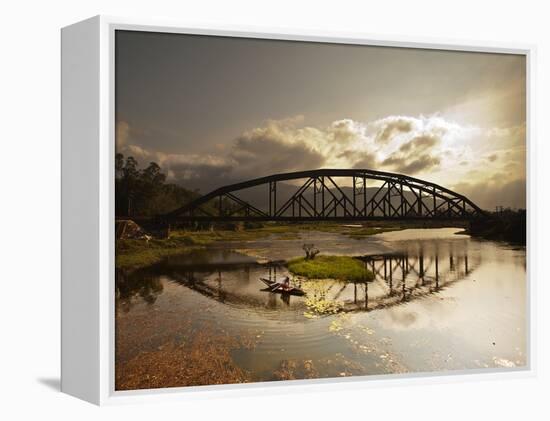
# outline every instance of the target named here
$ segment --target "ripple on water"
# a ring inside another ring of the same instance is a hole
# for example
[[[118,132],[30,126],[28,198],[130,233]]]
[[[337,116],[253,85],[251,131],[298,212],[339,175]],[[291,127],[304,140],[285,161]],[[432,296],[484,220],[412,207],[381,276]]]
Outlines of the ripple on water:
[[[272,373],[302,369],[313,363],[315,370],[305,370],[303,377],[314,372],[319,378],[342,373],[365,374],[408,371],[425,371],[486,366],[497,367],[525,364],[525,250],[490,242],[473,240],[463,235],[456,235],[459,229],[389,231],[359,240],[332,233],[309,232],[297,240],[265,240],[243,243],[217,244],[215,248],[170,258],[161,264],[118,278],[117,323],[121,338],[131,338],[132,353],[151,348],[168,337],[189,334],[180,327],[190,321],[195,331],[213,325],[233,336],[246,335],[253,339],[253,346],[232,351],[236,364],[251,372],[254,379],[272,379]],[[379,310],[364,312],[365,285],[335,287],[326,295],[351,304],[358,303],[355,313],[343,323],[338,315],[309,319],[303,316],[307,309],[304,298],[291,296],[286,302],[281,295],[264,292],[259,277],[284,277],[288,271],[281,265],[259,265],[253,256],[260,249],[266,260],[286,259],[302,254],[301,246],[306,239],[327,254],[346,254],[371,257],[365,260],[378,277],[367,287],[370,310],[380,303]],[[141,333],[132,325],[132,320],[146,320]],[[230,247],[242,249],[244,253],[234,253]],[[119,359],[127,354],[116,351]],[[341,325],[334,329],[335,320]]]

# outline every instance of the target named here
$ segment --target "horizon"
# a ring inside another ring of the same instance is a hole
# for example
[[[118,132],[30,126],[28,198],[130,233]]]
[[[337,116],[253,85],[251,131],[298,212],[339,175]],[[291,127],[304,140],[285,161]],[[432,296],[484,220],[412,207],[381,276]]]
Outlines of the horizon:
[[[143,168],[150,162],[157,162],[170,182],[205,193],[221,186],[277,173],[328,168],[360,168],[404,174],[440,185],[468,197],[482,208],[493,209],[497,206],[525,209],[525,139],[525,57],[516,55],[269,40],[117,31],[116,42],[116,151],[134,157]]]

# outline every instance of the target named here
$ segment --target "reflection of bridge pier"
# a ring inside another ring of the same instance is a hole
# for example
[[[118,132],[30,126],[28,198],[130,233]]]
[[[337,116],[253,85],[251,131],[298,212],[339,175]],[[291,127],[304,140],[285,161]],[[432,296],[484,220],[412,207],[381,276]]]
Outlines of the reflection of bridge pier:
[[[405,256],[403,256],[402,259],[402,266],[401,270],[402,274],[402,288],[403,300],[405,300],[405,283],[407,272],[406,274],[405,267]]]
[[[277,281],[277,265],[269,265],[268,274],[269,272],[269,280],[272,281]]]
[[[226,295],[222,287],[222,272],[219,268],[218,272],[217,281],[217,292],[216,290],[217,296],[217,300],[222,303],[225,302]]]
[[[438,291],[445,285],[463,278],[471,272],[471,262],[467,254],[457,260],[456,256],[452,250],[445,258],[445,264],[443,268],[439,249],[432,255],[424,250],[419,250],[417,255],[411,255],[407,253],[399,254],[366,256],[362,259],[374,275],[375,286],[382,287],[384,292],[381,296],[375,288],[374,296],[371,289],[371,302],[390,300],[406,301],[412,297]],[[357,290],[358,286],[354,283],[353,304],[360,305]],[[373,308],[372,304],[366,303],[365,307]],[[370,294],[365,290],[365,296]],[[462,259],[465,260],[462,266]],[[365,289],[369,287],[367,283]]]
[[[439,289],[439,258],[437,254],[436,253],[435,260],[435,274],[436,290]]]
[[[424,285],[425,282],[424,277],[424,256],[422,251],[419,256],[419,277],[421,281],[421,285]]]
[[[327,287],[323,293],[329,299],[345,303],[345,310],[367,309],[372,310],[381,306],[390,306],[438,291],[471,274],[480,263],[479,256],[466,254],[463,250],[459,250],[456,245],[454,250],[447,249],[442,250],[441,246],[421,250],[410,248],[408,252],[365,256],[360,258],[365,268],[372,271],[374,278],[372,282],[327,282]],[[242,302],[243,298],[240,294],[249,289],[241,287],[253,281],[258,281],[251,273],[258,273],[246,265],[232,265],[200,266],[188,266],[172,267],[166,274],[179,283],[203,295],[223,303]],[[287,273],[280,262],[271,262],[271,264],[258,266],[265,277],[274,280],[279,276]],[[269,302],[264,298],[264,305],[275,305],[270,297]],[[233,273],[227,273],[226,268]],[[238,267],[238,272],[233,274]]]
[[[364,283],[365,287],[365,306],[364,306],[367,311],[368,309],[368,303],[369,299],[368,290],[368,282],[366,282]]]
[[[392,262],[392,258],[390,255],[389,260],[389,276],[390,294],[394,293],[393,292],[393,273]]]

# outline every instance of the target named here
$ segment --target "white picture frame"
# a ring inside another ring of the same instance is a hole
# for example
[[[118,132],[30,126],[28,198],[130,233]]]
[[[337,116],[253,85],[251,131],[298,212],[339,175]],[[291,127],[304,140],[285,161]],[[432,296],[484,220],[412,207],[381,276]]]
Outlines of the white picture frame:
[[[535,283],[531,276],[534,256],[531,230],[534,202],[531,192],[535,146],[532,137],[534,122],[532,110],[533,103],[535,46],[447,40],[393,38],[362,34],[300,31],[285,33],[275,28],[253,28],[225,25],[196,26],[173,22],[97,16],[62,29],[62,267],[62,367],[61,388],[63,392],[99,405],[145,401],[199,399],[220,396],[236,396],[353,388],[379,387],[383,385],[453,382],[534,376],[536,372],[534,305]],[[496,369],[439,373],[392,375],[229,385],[124,391],[114,391],[114,176],[115,131],[114,100],[114,34],[116,30],[131,30],[271,39],[484,52],[525,55],[527,64],[527,251],[528,358],[526,368],[504,371]]]

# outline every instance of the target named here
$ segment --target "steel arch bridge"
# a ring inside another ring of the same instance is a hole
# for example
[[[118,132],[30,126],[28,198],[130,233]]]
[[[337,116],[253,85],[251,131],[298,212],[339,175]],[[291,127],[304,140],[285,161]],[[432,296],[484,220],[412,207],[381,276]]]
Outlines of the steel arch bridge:
[[[469,199],[464,196],[437,184],[400,174],[364,169],[319,169],[314,170],[276,174],[221,187],[161,217],[164,222],[269,221],[347,221],[433,219],[452,219],[469,220],[485,217],[485,212]],[[250,188],[265,188],[265,204],[256,206],[238,195]],[[278,188],[282,183],[291,184],[293,189],[289,197],[278,197]],[[377,187],[368,187],[374,183]]]

